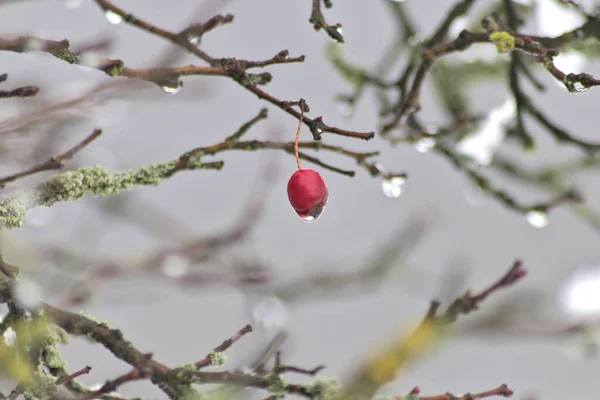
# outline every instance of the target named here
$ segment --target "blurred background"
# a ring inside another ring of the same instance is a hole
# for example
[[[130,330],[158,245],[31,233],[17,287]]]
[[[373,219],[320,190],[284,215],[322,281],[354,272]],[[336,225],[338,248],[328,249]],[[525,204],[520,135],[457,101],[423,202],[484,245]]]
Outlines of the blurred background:
[[[226,163],[222,171],[185,171],[153,188],[139,188],[111,198],[91,198],[31,211],[21,229],[1,233],[1,249],[7,261],[20,266],[28,295],[109,321],[139,348],[172,366],[196,361],[249,322],[256,329],[228,351],[230,370],[252,361],[278,332],[289,334],[282,348],[284,362],[309,368],[325,363],[322,375],[347,377],[373,349],[422,320],[432,298],[447,302],[468,288],[479,290],[501,276],[518,257],[530,273],[525,281],[492,297],[480,311],[458,322],[458,331],[501,306],[507,307],[537,334],[502,333],[492,334],[466,330],[404,372],[383,392],[402,395],[417,385],[427,394],[477,392],[507,383],[519,398],[552,399],[595,396],[600,388],[600,362],[594,355],[594,340],[555,333],[557,328],[570,324],[578,307],[563,301],[581,278],[587,285],[585,318],[594,317],[599,305],[599,230],[567,206],[552,209],[542,227],[485,195],[459,170],[438,154],[404,144],[393,146],[377,137],[367,142],[326,134],[322,142],[361,152],[381,151],[377,159],[386,169],[409,174],[400,197],[385,196],[380,178],[373,178],[352,160],[323,150],[315,155],[340,168],[357,170],[353,178],[318,168],[329,188],[330,200],[322,217],[313,224],[302,223],[289,206],[285,185],[296,167],[293,157],[282,151],[226,152],[213,157]],[[193,148],[221,142],[266,106],[270,117],[249,130],[245,139],[293,141],[298,120],[256,98],[231,80],[217,77],[185,77],[177,95],[166,95],[154,84],[140,81],[123,89],[127,79],[112,79],[96,70],[70,65],[45,53],[1,53],[0,72],[9,74],[8,86],[37,85],[41,94],[29,100],[4,99],[0,104],[1,166],[2,176],[67,150],[97,127],[104,134],[67,164],[68,169],[99,164],[115,172],[168,161]],[[352,89],[326,57],[330,39],[310,26],[310,1],[117,1],[119,7],[172,32],[220,13],[233,13],[235,21],[204,35],[200,48],[213,56],[262,61],[287,48],[292,56],[306,55],[305,63],[269,66],[274,78],[265,90],[282,100],[307,99],[311,117],[322,116],[327,124],[349,130],[377,132],[381,123],[374,91],[366,91],[351,114],[335,97]],[[94,1],[0,1],[0,33],[4,38],[27,35],[56,40],[68,39],[75,50],[89,48],[101,57],[122,59],[129,67],[203,65],[165,41],[126,24],[108,20]],[[330,24],[342,22],[345,44],[339,44],[345,58],[368,69],[374,68],[397,36],[396,19],[383,1],[338,1],[323,13]],[[571,95],[540,66],[532,69],[547,91],[539,92],[525,85],[546,115],[580,139],[599,141],[596,119],[600,90]],[[572,146],[559,146],[548,133],[526,119],[538,145],[535,152],[524,152],[516,143],[503,143],[499,153],[532,170],[582,157],[582,152]],[[94,370],[80,380],[93,386],[130,369],[100,346],[76,339],[63,349],[71,370],[90,365]],[[580,17],[551,0],[524,3],[533,7],[523,31],[552,37],[582,24]],[[448,0],[407,0],[402,4],[418,33],[415,42],[432,33],[455,2]],[[510,97],[504,74],[494,80],[482,79],[469,86],[470,104],[480,113],[504,106]],[[564,183],[579,189],[591,209],[599,209],[600,177],[593,168],[568,175]],[[548,193],[490,170],[491,180],[527,203],[549,199]],[[125,267],[164,249],[176,248],[194,242],[200,255],[193,261],[174,253],[161,258],[146,274]],[[422,96],[422,120],[433,124],[448,121],[429,82]],[[568,71],[600,75],[600,63],[571,54],[561,61]],[[468,57],[501,58],[491,45],[478,45],[448,58],[449,62],[468,63]],[[148,381],[122,386],[121,394],[152,398],[165,397]],[[474,23],[494,1],[481,1],[451,29],[452,36]],[[215,249],[203,239],[225,236],[248,223],[250,232]],[[10,184],[5,193],[33,185],[51,173]],[[256,203],[261,207],[255,224],[243,218]],[[113,266],[121,272],[105,279],[96,271]],[[390,78],[399,75],[405,59],[390,67]],[[309,141],[311,132],[304,126],[300,137]],[[23,119],[32,122],[23,128],[15,125]]]

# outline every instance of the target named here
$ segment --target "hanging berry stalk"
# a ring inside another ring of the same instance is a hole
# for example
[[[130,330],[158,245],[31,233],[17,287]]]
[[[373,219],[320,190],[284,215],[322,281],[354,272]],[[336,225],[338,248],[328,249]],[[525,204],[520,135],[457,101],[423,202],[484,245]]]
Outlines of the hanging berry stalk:
[[[294,149],[298,170],[291,177],[287,185],[288,197],[291,205],[299,217],[306,222],[312,222],[319,218],[323,212],[328,200],[328,191],[324,181],[318,172],[311,169],[301,169],[298,147],[299,139],[305,107],[304,100],[300,99],[299,104],[301,114],[296,134]]]

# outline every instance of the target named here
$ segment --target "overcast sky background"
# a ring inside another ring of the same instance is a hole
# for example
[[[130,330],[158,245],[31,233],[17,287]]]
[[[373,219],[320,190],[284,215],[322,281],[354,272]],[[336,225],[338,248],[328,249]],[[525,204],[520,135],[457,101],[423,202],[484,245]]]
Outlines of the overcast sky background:
[[[486,198],[476,207],[466,199],[475,191],[467,179],[444,159],[434,153],[420,153],[408,146],[391,147],[378,139],[367,142],[325,135],[323,141],[359,151],[382,151],[380,162],[391,170],[406,172],[411,176],[400,199],[383,196],[380,182],[359,168],[353,179],[320,169],[329,189],[330,201],[318,223],[302,224],[288,205],[285,183],[296,167],[293,158],[282,152],[228,153],[214,158],[226,161],[224,170],[184,172],[154,188],[139,188],[131,196],[134,209],[136,199],[154,205],[186,227],[185,231],[164,227],[171,239],[159,237],[99,212],[94,200],[62,204],[38,213],[21,229],[3,235],[3,249],[10,262],[21,265],[34,264],[30,249],[51,244],[74,248],[91,258],[129,259],[160,247],[231,228],[258,186],[264,206],[264,216],[250,238],[219,257],[225,264],[240,259],[257,259],[283,276],[302,275],[330,268],[342,271],[360,266],[390,237],[417,216],[432,221],[430,231],[404,264],[406,270],[364,294],[297,303],[288,308],[286,328],[292,335],[284,347],[284,362],[307,367],[326,364],[324,375],[346,376],[369,349],[421,319],[449,268],[467,269],[469,286],[475,290],[501,276],[516,258],[522,259],[530,274],[524,283],[491,299],[489,305],[533,289],[544,294],[543,306],[551,307],[555,292],[572,268],[599,262],[598,235],[566,208],[554,210],[548,227],[535,230],[523,217]],[[64,150],[98,126],[106,133],[75,158],[77,165],[103,164],[112,170],[127,169],[169,160],[190,149],[219,142],[267,105],[228,79],[188,76],[180,93],[169,97],[149,83],[139,95],[104,105],[61,131],[55,148]],[[327,124],[364,132],[378,129],[376,104],[371,94],[365,96],[352,120],[345,117],[333,97],[350,89],[323,57],[329,38],[309,26],[310,1],[231,1],[218,12],[235,14],[235,22],[206,35],[201,47],[211,55],[263,60],[286,48],[292,56],[306,54],[305,63],[270,67],[274,79],[265,90],[283,100],[307,99],[313,117],[322,115]],[[600,389],[600,361],[569,357],[565,340],[457,339],[401,375],[386,392],[404,394],[417,384],[425,394],[488,390],[506,382],[519,399],[531,394],[540,399],[593,398]],[[193,289],[147,280],[123,280],[104,286],[84,311],[117,326],[141,351],[152,351],[157,359],[171,366],[196,361],[251,320],[246,296],[239,290],[222,285]],[[168,43],[130,26],[110,23],[91,0],[72,10],[59,1],[32,1],[0,8],[0,33],[3,37],[29,34],[56,40],[69,39],[74,47],[105,37],[115,41],[102,56],[122,59],[129,67],[144,68],[171,47]],[[72,66],[48,56],[5,53],[0,53],[0,73],[9,73],[7,85],[38,84],[42,90],[38,99],[27,100],[28,105],[69,97],[110,79],[101,73]],[[383,1],[338,1],[325,14],[329,23],[342,22],[346,40],[344,51],[349,58],[368,67],[374,65],[396,32]],[[596,117],[600,91],[594,89],[582,95],[570,95],[538,67],[534,72],[549,88],[535,97],[545,111],[578,137],[598,141]],[[81,380],[91,385],[119,375],[130,368],[99,346],[76,340],[64,350],[72,371],[89,364],[94,370]],[[170,30],[183,29],[197,8],[199,1],[129,1],[116,3],[137,16]],[[527,155],[508,145],[505,151],[529,166],[563,160],[578,154],[575,149],[555,146],[551,138],[528,121],[540,144],[537,152]],[[293,140],[297,120],[269,105],[269,119],[249,131],[247,138]],[[445,0],[406,0],[411,15],[423,35],[432,32],[453,2]],[[507,98],[501,84],[482,83],[473,89],[473,104],[482,111],[501,105]],[[258,329],[227,352],[234,367],[268,340],[271,333]],[[599,207],[600,179],[589,173],[576,181],[591,206]],[[123,386],[122,394],[164,398],[148,381]],[[424,91],[423,118],[427,121],[443,120],[430,89]],[[527,201],[544,200],[547,195],[511,184],[512,193]],[[262,190],[261,175],[269,162],[276,165],[276,180],[267,192]],[[0,105],[1,119],[18,113],[21,100],[4,100]],[[319,157],[341,168],[355,168],[352,160],[322,152]],[[176,65],[200,64],[198,60],[184,55]],[[585,67],[588,73],[600,75],[598,63]],[[303,127],[302,136],[309,140],[309,131]]]

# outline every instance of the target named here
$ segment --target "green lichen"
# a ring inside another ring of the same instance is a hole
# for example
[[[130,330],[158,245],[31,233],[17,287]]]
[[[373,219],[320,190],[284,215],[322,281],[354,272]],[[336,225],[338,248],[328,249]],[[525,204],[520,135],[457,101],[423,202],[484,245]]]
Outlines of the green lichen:
[[[123,72],[125,66],[122,60],[116,60],[115,62],[109,65],[105,68],[103,68],[104,72],[109,76],[111,77],[120,76]]]
[[[48,328],[50,336],[50,338],[54,343],[59,344],[57,343],[64,344],[69,344],[71,340],[70,336],[65,330],[60,327],[56,325],[49,325]]]
[[[68,40],[64,40],[59,42],[60,46],[57,50],[51,52],[56,57],[62,60],[71,64],[76,64],[80,58],[79,54],[71,52],[70,48],[70,44]]]
[[[107,169],[100,166],[79,169],[74,171],[67,171],[53,176],[48,180],[38,185],[30,196],[23,200],[23,196],[6,198],[0,202],[0,230],[5,228],[10,229],[21,227],[26,213],[30,208],[45,206],[49,207],[58,202],[76,200],[83,198],[85,194],[90,193],[95,196],[102,196],[113,195],[138,186],[158,186],[164,178],[168,178],[175,172],[182,169],[188,170],[206,168],[218,169],[223,166],[216,163],[202,164],[200,158],[192,157],[183,168],[178,164],[179,160],[161,163],[129,171],[110,173]]]
[[[84,168],[74,171],[69,171],[54,176],[38,187],[39,196],[37,201],[39,205],[50,206],[59,201],[76,200],[81,198],[88,192],[96,196],[114,195],[137,186],[157,186],[170,170],[174,168],[175,162],[157,164],[146,168],[141,168],[136,171],[118,172],[112,174],[105,168],[98,166],[91,168]]]
[[[515,48],[515,40],[514,36],[509,33],[505,31],[498,31],[490,34],[489,36],[496,46],[497,50],[501,55],[508,52]]]
[[[202,163],[201,157],[202,155],[198,153],[199,154],[195,154],[188,159],[186,164],[187,168],[191,170],[198,169],[202,168],[203,164]]]
[[[184,384],[184,385],[193,383],[194,379],[194,375],[189,371],[195,371],[196,369],[194,365],[187,365],[173,370],[174,381],[175,381],[179,384]]]
[[[23,222],[22,221],[30,207],[27,202],[17,198],[9,198],[3,200],[0,204],[0,228],[5,227],[9,229],[21,227]]]
[[[108,321],[99,320],[93,316],[82,311],[81,311],[77,314],[80,316],[86,319],[108,328],[109,328]]]
[[[306,388],[307,392],[311,394],[314,399],[323,400],[329,400],[338,399],[342,391],[342,387],[339,381],[336,377],[318,377],[310,384]]]
[[[210,360],[212,366],[224,366],[227,360],[227,355],[222,352],[216,352],[212,351],[208,356]]]
[[[56,379],[47,373],[45,369],[40,364],[35,372],[35,379],[33,383],[27,386],[27,389],[23,393],[25,399],[39,400],[54,399],[58,391],[58,387],[55,385]]]
[[[272,394],[276,396],[282,396],[286,394],[287,383],[283,377],[276,371],[272,371],[272,372],[268,374],[266,378],[268,383],[267,390]]]

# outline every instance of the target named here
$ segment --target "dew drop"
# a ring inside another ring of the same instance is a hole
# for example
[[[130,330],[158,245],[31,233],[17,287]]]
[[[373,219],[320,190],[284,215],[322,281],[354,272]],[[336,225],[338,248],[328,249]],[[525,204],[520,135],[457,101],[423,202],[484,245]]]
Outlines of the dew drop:
[[[407,44],[408,42],[409,46],[414,47],[416,46],[423,41],[423,37],[417,34],[410,36],[407,40]]]
[[[562,310],[572,317],[580,319],[596,318],[600,316],[600,265],[585,265],[579,267],[571,272],[564,282],[559,292],[559,303]]]
[[[183,86],[181,82],[182,81],[179,81],[177,86],[161,86],[161,90],[166,94],[170,95],[174,95],[180,92]]]
[[[353,114],[353,107],[347,102],[341,102],[339,105],[339,109],[341,114],[345,117],[347,118],[352,116]]]
[[[430,151],[435,145],[436,143],[434,139],[429,137],[425,137],[418,140],[414,143],[414,147],[418,152],[422,153],[426,153]]]
[[[382,190],[386,197],[391,198],[397,198],[401,196],[405,182],[406,182],[406,178],[402,176],[396,176],[383,180],[381,186],[382,186]]]
[[[82,3],[82,0],[64,0],[64,4],[66,8],[71,9],[75,9],[79,7]]]
[[[180,278],[185,275],[188,271],[189,267],[189,262],[184,258],[180,256],[176,255],[169,255],[164,258],[161,266],[161,270],[165,276],[175,279]]]
[[[120,15],[110,10],[106,10],[105,15],[108,21],[113,24],[118,24],[122,22],[123,21],[123,17]]]
[[[256,325],[268,331],[278,330],[282,328],[287,324],[288,316],[287,307],[283,301],[274,295],[267,295],[258,297],[250,301],[249,304],[250,312]]]
[[[539,210],[531,210],[526,215],[526,219],[528,223],[532,226],[536,228],[541,228],[546,227],[549,223],[549,219],[548,215],[545,211]]]
[[[343,37],[343,33],[342,26],[339,24],[338,23],[335,27],[336,32],[338,33],[340,37]],[[338,39],[331,36],[330,35],[330,40],[335,43],[339,43],[342,42]]]
[[[307,214],[297,213],[298,217],[303,221],[309,223],[315,222],[323,213],[325,209],[326,206],[324,205],[319,204]]]
[[[192,45],[196,46],[200,44],[200,37],[196,35],[191,34],[189,35],[188,36],[188,40]]]
[[[569,89],[569,91],[577,93],[582,93],[587,92],[590,88],[590,87],[583,85],[581,82],[575,81]]]

